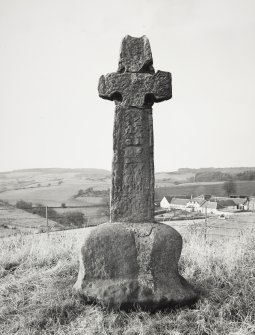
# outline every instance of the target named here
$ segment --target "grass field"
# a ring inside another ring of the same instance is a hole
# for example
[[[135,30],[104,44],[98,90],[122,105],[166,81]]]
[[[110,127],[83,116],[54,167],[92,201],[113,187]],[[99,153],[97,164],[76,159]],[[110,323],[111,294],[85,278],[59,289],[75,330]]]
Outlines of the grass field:
[[[212,215],[207,217],[207,221],[205,225],[205,219],[173,221],[164,221],[165,224],[168,224],[174,228],[178,231],[184,236],[189,235],[192,230],[199,234],[206,237],[207,241],[218,242],[222,241],[224,244],[226,240],[246,235],[251,234],[255,236],[255,213],[251,212],[240,212],[233,215],[227,215],[223,218],[216,216]]]
[[[84,190],[91,187],[97,190],[105,190],[110,188],[110,171],[91,169],[33,169],[31,170],[20,170],[12,172],[0,173],[0,199],[7,201],[14,205],[19,200],[23,200],[34,204],[39,203],[50,206],[60,206],[62,202],[69,206],[76,206],[89,205],[92,200],[85,197],[74,198],[80,189]],[[212,194],[218,196],[224,196],[225,194],[222,188],[222,182],[183,183],[179,185],[174,185],[175,182],[182,182],[194,176],[194,172],[177,171],[173,172],[160,172],[155,174],[156,185],[155,194],[155,199],[161,199],[166,195],[189,195]],[[236,182],[237,188],[237,194],[244,195],[255,195],[255,181]]]
[[[11,204],[15,204],[19,200],[23,200],[28,202],[32,202],[33,204],[40,203],[44,205],[53,206],[60,206],[62,202],[69,206],[80,205],[86,205],[89,203],[85,197],[77,198],[73,198],[74,195],[76,195],[79,189],[85,189],[91,187],[95,187],[98,189],[105,189],[109,188],[109,183],[101,182],[102,183],[96,182],[86,181],[80,182],[75,182],[66,182],[60,185],[46,187],[28,188],[16,190],[12,190],[0,193],[0,199],[10,202]]]
[[[99,335],[103,334],[136,335],[152,335],[156,334],[187,335],[246,335],[255,333],[255,272],[254,268],[255,250],[255,238],[250,235],[245,235],[238,239],[231,239],[224,242],[214,242],[206,243],[202,236],[195,232],[185,235],[183,251],[179,265],[180,271],[195,287],[200,295],[199,301],[190,308],[186,307],[174,310],[166,310],[152,314],[138,310],[130,313],[108,310],[96,305],[88,305],[78,296],[73,293],[72,287],[76,280],[78,271],[78,251],[80,243],[90,228],[67,232],[38,235],[33,238],[24,236],[3,239],[0,248],[0,334],[14,334],[23,335],[42,334]]]
[[[37,233],[44,232],[48,231],[60,230],[73,227],[63,226],[57,222],[53,216],[52,218],[49,211],[48,213],[48,228],[46,218],[21,209],[16,208],[16,207],[0,201],[0,238],[7,236],[19,234]],[[109,221],[109,214],[105,205],[105,200],[101,198],[97,198],[89,197],[87,207],[83,208],[56,208],[53,210],[61,215],[74,211],[83,213],[86,221],[86,225],[96,225],[105,222]]]
[[[204,183],[188,183],[177,185],[164,187],[160,187],[155,189],[155,199],[162,199],[166,195],[195,195],[193,196],[204,194],[210,194],[218,196],[227,196],[222,188],[223,182],[210,182]],[[236,181],[236,194],[241,195],[255,195],[255,181]]]
[[[0,199],[7,201],[12,204],[15,204],[18,200],[23,200],[34,204],[39,203],[50,206],[60,206],[62,202],[67,204],[65,205],[79,206],[89,204],[85,198],[74,198],[74,197],[80,189],[85,189],[92,187],[98,190],[104,190],[110,188],[110,172],[105,170],[95,169],[31,169],[29,170],[21,170],[10,172],[0,173]]]
[[[8,190],[36,188],[41,187],[58,186],[64,183],[73,184],[85,184],[89,183],[91,184],[109,182],[110,172],[106,170],[98,169],[71,169],[51,168],[45,169],[35,169],[21,170],[5,172],[0,172],[0,192]]]
[[[11,190],[0,193],[0,199],[10,202],[11,204],[15,204],[18,200],[22,200],[30,202],[34,204],[39,203],[50,206],[60,206],[62,202],[70,206],[74,206],[91,205],[93,201],[101,201],[99,197],[96,200],[91,197],[84,197],[74,198],[73,196],[77,193],[79,189],[85,189],[93,186],[96,189],[107,189],[110,187],[110,183],[94,181],[94,182],[89,181],[77,182],[71,181],[55,186],[22,189],[18,190]],[[155,189],[155,199],[161,199],[166,195],[191,195],[212,194],[218,196],[225,196],[224,190],[222,188],[222,182],[208,182],[206,183],[188,183],[163,187],[159,187]],[[243,195],[255,195],[255,181],[243,181],[241,182],[236,182],[237,188],[236,194]]]
[[[47,226],[46,219],[39,216],[14,207],[0,202],[0,237],[7,236],[15,234],[28,233],[38,233],[47,230]],[[61,226],[52,220],[48,220],[49,229],[54,230],[61,229]]]

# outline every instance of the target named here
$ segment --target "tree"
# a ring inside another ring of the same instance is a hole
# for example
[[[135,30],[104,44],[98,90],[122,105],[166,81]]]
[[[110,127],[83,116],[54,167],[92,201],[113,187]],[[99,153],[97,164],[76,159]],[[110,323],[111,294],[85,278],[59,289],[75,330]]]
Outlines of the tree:
[[[236,193],[236,184],[233,180],[229,180],[229,181],[224,182],[222,187],[225,192],[229,197],[231,193],[232,194]]]
[[[32,210],[32,204],[31,202],[27,202],[22,200],[20,200],[16,202],[16,207],[20,209]]]
[[[87,219],[82,212],[76,211],[70,211],[62,215],[60,221],[61,224],[67,226],[84,227],[87,221]]]

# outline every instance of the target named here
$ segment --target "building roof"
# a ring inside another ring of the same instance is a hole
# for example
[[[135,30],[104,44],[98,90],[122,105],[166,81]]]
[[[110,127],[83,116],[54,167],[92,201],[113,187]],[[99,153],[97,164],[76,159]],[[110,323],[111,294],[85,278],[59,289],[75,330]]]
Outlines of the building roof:
[[[234,198],[222,197],[215,197],[211,199],[211,201],[216,202],[220,205],[218,206],[223,208],[226,207],[233,207],[237,205],[234,200],[235,200]]]
[[[187,204],[190,200],[191,199],[176,198],[172,198],[171,203],[171,204],[178,205],[182,205],[186,206]]]
[[[199,204],[200,205],[206,201],[206,200],[203,199],[199,197],[195,197],[197,198],[193,198],[188,201],[191,202],[195,203],[195,202]]]
[[[218,200],[217,201],[218,205],[224,208],[225,207],[231,207],[236,206],[236,203],[231,199],[220,199]]]
[[[162,199],[166,198],[166,200],[170,203],[173,197],[171,196],[165,196],[161,199],[164,200]]]
[[[232,198],[232,199],[235,203],[237,205],[245,205],[243,204],[247,203],[247,199],[245,198]]]

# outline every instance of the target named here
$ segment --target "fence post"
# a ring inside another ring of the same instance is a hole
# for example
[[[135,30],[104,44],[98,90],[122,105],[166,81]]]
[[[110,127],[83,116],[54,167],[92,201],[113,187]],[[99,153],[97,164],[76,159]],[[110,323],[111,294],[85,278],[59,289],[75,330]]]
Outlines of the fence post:
[[[46,219],[47,233],[49,233],[49,229],[48,218],[48,207],[47,204],[45,208],[46,212]]]
[[[205,223],[204,236],[206,242],[207,236],[207,207],[205,207]]]

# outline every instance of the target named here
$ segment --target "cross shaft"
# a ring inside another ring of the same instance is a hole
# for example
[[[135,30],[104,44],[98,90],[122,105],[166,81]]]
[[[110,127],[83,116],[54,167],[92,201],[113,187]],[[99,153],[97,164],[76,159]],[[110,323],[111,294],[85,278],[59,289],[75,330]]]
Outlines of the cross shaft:
[[[122,45],[118,72],[109,74],[100,77],[98,89],[100,97],[106,99],[114,101],[116,105],[113,138],[113,151],[111,201],[111,222],[154,222],[154,169],[153,146],[153,131],[152,106],[154,102],[159,102],[170,99],[172,95],[171,90],[171,74],[168,72],[159,71],[155,74],[152,64],[152,58],[149,41],[145,36],[138,38],[134,38],[130,36],[126,36],[122,41]]]

